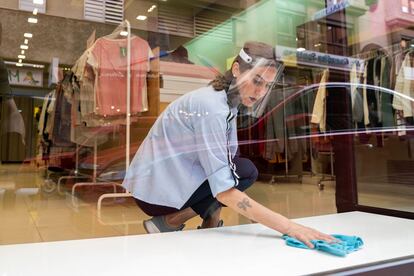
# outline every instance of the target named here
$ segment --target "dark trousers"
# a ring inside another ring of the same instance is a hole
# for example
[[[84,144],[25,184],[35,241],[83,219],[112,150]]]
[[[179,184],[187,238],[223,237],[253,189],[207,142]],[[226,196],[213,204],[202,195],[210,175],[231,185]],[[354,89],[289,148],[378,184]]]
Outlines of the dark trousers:
[[[137,204],[143,212],[150,216],[160,216],[170,214],[188,208],[193,209],[201,218],[206,219],[223,205],[213,197],[208,181],[206,180],[193,194],[181,209],[147,203],[136,198],[135,200]],[[258,172],[256,167],[249,159],[243,158],[235,157],[233,161],[236,165],[236,172],[239,176],[239,183],[235,188],[241,191],[247,190],[256,180],[258,176]]]

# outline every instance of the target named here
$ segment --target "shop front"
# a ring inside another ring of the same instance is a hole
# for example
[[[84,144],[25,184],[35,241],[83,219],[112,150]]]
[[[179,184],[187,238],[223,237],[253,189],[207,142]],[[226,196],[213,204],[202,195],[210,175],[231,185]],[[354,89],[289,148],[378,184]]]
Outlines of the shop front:
[[[39,272],[49,266],[55,273],[62,262],[55,258],[67,241],[82,264],[81,251],[103,257],[90,259],[95,270],[104,259],[110,264],[110,251],[116,250],[115,262],[122,273],[134,271],[129,262],[139,255],[143,264],[156,264],[158,258],[171,265],[187,260],[194,244],[202,244],[206,250],[200,257],[209,258],[231,274],[231,266],[214,253],[213,243],[225,253],[233,239],[240,254],[258,263],[262,273],[271,273],[270,260],[256,250],[261,247],[268,256],[285,256],[277,271],[282,274],[341,273],[352,275],[369,271],[409,271],[412,267],[412,250],[393,249],[381,255],[374,248],[390,246],[393,224],[397,235],[408,233],[414,217],[414,95],[412,91],[414,82],[414,0],[236,0],[226,1],[118,0],[96,1],[6,0],[0,3],[1,110],[0,121],[0,274],[26,273],[13,264],[16,255],[5,257],[11,265],[2,265],[3,252],[12,248],[30,258],[39,251],[57,264],[29,261]],[[276,251],[264,245],[276,238],[281,247],[288,243],[278,233],[291,235],[281,224],[293,221],[329,233],[345,231],[366,242],[360,251],[345,251],[350,263],[331,262],[322,255],[308,256],[306,250],[297,256],[317,264],[313,269],[290,268],[295,251]],[[153,255],[152,244],[162,252],[175,251],[171,259]],[[254,273],[237,259],[231,257],[237,271]],[[236,202],[225,196],[230,191],[242,192],[245,197]],[[248,212],[257,202],[262,210],[254,216]],[[167,273],[164,266],[155,266],[153,273]],[[145,233],[183,231],[156,236]],[[370,230],[370,225],[381,229],[381,236]],[[100,246],[95,238],[106,238]],[[81,273],[75,265],[70,273]],[[395,244],[402,245],[404,241],[395,239]]]

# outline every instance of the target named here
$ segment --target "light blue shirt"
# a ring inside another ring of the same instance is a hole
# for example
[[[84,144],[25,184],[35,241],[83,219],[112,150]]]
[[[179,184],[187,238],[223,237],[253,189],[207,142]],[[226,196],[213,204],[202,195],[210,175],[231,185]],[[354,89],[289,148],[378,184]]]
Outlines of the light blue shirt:
[[[227,190],[238,185],[238,177],[235,172],[236,168],[232,161],[237,149],[237,128],[236,124],[237,108],[231,109],[227,102],[227,96],[225,91],[216,91],[210,86],[188,93],[171,103],[159,117],[136,153],[126,174],[123,185],[134,197],[148,203],[180,209],[207,178],[214,197],[219,193]]]

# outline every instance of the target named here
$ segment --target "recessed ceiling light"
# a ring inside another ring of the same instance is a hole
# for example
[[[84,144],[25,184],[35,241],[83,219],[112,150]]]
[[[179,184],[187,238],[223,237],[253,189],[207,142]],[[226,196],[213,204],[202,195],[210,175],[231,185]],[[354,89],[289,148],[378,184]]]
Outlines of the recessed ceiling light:
[[[25,54],[25,50],[21,50],[21,54],[24,55]]]
[[[33,15],[37,15],[38,13],[38,9],[36,8],[34,8],[33,13]]]
[[[39,21],[38,20],[37,18],[31,18],[33,17],[29,18],[28,17],[28,22],[31,23],[35,24]]]
[[[147,16],[143,15],[140,15],[135,18],[138,20],[139,20],[143,21],[147,19]]]
[[[17,68],[18,67],[22,67],[24,65],[21,63],[16,63]]]
[[[24,37],[27,38],[32,38],[33,36],[33,34],[31,33],[24,33]]]
[[[25,39],[24,42],[24,44],[28,44],[28,39]]]
[[[24,50],[27,50],[29,48],[28,45],[20,45],[20,48]]]
[[[152,5],[148,10],[148,12],[152,12],[157,6],[156,5]]]
[[[22,63],[22,59],[20,59],[19,58],[18,63]]]
[[[126,31],[121,31],[120,34],[122,36],[128,36],[128,32]]]
[[[25,59],[27,57],[24,55],[18,55],[18,58],[21,59]]]

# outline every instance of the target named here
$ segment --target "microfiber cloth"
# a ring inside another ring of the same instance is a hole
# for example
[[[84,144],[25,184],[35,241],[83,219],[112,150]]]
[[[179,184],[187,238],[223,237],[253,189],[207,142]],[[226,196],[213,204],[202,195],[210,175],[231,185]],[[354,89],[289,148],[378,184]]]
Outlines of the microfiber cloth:
[[[363,241],[360,237],[354,236],[350,236],[335,234],[330,236],[332,236],[338,240],[338,242],[330,243],[320,240],[313,240],[311,241],[314,246],[314,249],[329,253],[330,254],[343,257],[352,252],[360,249],[364,245]],[[287,245],[289,246],[306,249],[310,249],[309,247],[300,241],[287,235],[283,235],[283,239],[285,240]]]

